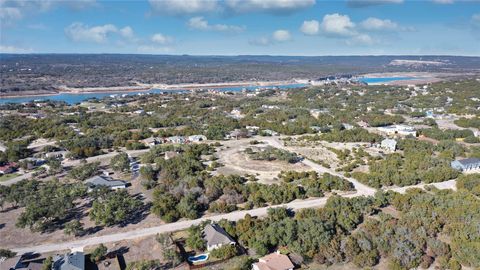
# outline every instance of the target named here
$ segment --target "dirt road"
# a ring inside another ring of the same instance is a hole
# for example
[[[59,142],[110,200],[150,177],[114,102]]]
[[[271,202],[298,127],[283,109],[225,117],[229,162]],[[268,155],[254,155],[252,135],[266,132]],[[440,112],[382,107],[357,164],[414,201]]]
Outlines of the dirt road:
[[[66,250],[81,250],[85,247],[105,243],[116,242],[120,240],[127,240],[151,236],[161,233],[170,232],[181,230],[200,223],[206,220],[218,221],[224,219],[235,221],[241,219],[247,214],[254,216],[266,216],[268,208],[285,207],[295,210],[306,208],[314,208],[323,207],[329,198],[325,197],[316,199],[298,200],[285,204],[248,210],[239,211],[191,220],[187,220],[148,228],[142,228],[120,233],[116,233],[100,236],[94,236],[86,239],[57,243],[51,243],[34,246],[13,248],[13,251],[22,254],[28,252],[35,252],[42,253]],[[361,196],[372,196],[376,190],[358,182],[356,179],[345,177],[337,172],[331,170],[309,160],[303,160],[304,163],[321,173],[325,172],[342,177],[353,183],[357,192],[341,195],[349,198]],[[451,180],[445,182],[429,184],[440,189],[455,189],[455,180]],[[262,138],[262,141],[266,141],[270,145],[282,149],[286,149],[276,136],[268,138]],[[383,190],[392,190],[403,194],[409,188],[424,188],[427,184],[420,184],[414,186],[391,188],[387,188]]]
[[[322,166],[312,161],[307,159],[302,159],[302,163],[312,168],[319,173],[328,173],[332,175],[339,176],[351,182],[354,186],[358,193],[369,196],[374,194],[376,190],[363,184],[359,182],[355,179],[348,177],[346,177],[342,174],[331,169]],[[282,142],[280,141],[279,137],[263,137],[261,140],[269,144],[270,146],[288,151],[292,151],[284,146]]]

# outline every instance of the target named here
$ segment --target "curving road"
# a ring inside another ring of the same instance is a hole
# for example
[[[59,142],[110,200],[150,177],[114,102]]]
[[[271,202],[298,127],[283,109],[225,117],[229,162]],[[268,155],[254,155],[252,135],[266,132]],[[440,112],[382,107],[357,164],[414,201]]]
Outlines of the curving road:
[[[341,177],[347,180],[353,184],[358,193],[365,195],[373,195],[377,190],[366,185],[361,183],[355,179],[350,177],[346,177],[342,174],[333,170],[320,165],[312,161],[307,159],[302,159],[302,163],[309,166],[313,169],[319,173],[329,173],[329,174]],[[291,150],[284,146],[278,137],[262,137],[261,140],[265,142],[271,146],[282,150],[291,151]]]
[[[247,214],[254,216],[266,216],[268,208],[285,207],[295,210],[306,208],[315,208],[322,207],[326,204],[328,197],[314,199],[298,200],[284,204],[266,207],[240,211],[204,217],[198,219],[181,221],[157,226],[153,227],[136,229],[130,231],[99,236],[94,236],[89,238],[57,243],[45,244],[34,246],[13,248],[12,250],[20,254],[28,252],[35,252],[42,253],[65,250],[82,250],[87,246],[98,245],[102,243],[108,243],[145,237],[155,235],[159,233],[172,232],[188,228],[193,225],[196,225],[206,220],[218,221],[222,219],[227,219],[233,221],[239,220]],[[372,196],[377,190],[367,186],[352,178],[348,178],[339,173],[324,167],[309,160],[303,160],[304,163],[320,173],[328,173],[343,177],[353,183],[357,191],[354,193],[345,193],[340,195],[349,198],[361,196]],[[445,182],[429,184],[430,186],[434,186],[440,189],[455,189],[455,180],[451,180]],[[273,137],[265,139],[261,139],[275,148],[286,149],[278,139]],[[386,188],[383,190],[392,190],[403,194],[409,188],[423,188],[428,184],[421,184],[407,187]]]

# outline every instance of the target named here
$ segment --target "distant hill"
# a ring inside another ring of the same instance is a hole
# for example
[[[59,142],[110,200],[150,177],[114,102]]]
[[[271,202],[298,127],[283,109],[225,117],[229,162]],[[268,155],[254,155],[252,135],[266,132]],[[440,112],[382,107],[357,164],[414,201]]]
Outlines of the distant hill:
[[[294,78],[303,78],[312,79],[328,75],[349,74],[359,74],[373,72],[418,71],[445,72],[457,72],[480,71],[480,57],[446,56],[317,56],[313,57],[297,56],[266,56],[248,55],[232,56],[150,55],[100,54],[0,54],[0,74],[1,78],[0,89],[2,93],[12,93],[20,94],[26,91],[36,93],[54,92],[63,87],[99,87],[132,86],[142,83],[148,84],[155,83],[165,83],[169,84],[184,83],[206,83],[240,81],[259,81],[286,80]]]

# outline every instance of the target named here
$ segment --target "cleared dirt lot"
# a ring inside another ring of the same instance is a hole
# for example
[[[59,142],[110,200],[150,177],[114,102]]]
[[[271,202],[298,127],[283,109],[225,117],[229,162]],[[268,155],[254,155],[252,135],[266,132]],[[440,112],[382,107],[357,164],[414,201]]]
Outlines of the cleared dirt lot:
[[[217,169],[217,173],[228,175],[232,174],[247,175],[247,174],[254,175],[258,178],[260,183],[270,184],[278,182],[275,179],[281,171],[293,170],[294,171],[305,171],[312,170],[312,168],[300,162],[293,164],[283,161],[269,161],[253,160],[248,157],[244,150],[249,147],[263,147],[267,145],[263,144],[258,144],[254,146],[249,143],[255,139],[243,139],[239,140],[233,140],[222,142],[223,146],[219,148],[216,154],[219,160],[217,161],[225,165]],[[255,138],[260,142],[262,138]]]

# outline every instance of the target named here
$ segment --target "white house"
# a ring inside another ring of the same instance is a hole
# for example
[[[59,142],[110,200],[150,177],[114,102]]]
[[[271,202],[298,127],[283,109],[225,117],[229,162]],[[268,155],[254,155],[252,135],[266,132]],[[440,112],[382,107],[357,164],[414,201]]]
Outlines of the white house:
[[[389,135],[393,135],[397,134],[399,135],[408,136],[410,135],[416,137],[417,133],[415,129],[413,127],[405,125],[392,125],[388,126],[378,127],[377,130],[385,134]]]
[[[205,141],[207,140],[207,137],[203,135],[192,135],[188,137],[188,141],[192,142],[196,142]]]
[[[387,139],[382,140],[381,144],[381,148],[382,148],[389,151],[394,152],[396,149],[397,144],[396,140],[387,138]]]

